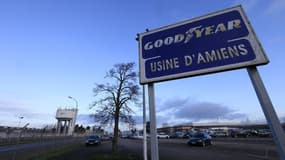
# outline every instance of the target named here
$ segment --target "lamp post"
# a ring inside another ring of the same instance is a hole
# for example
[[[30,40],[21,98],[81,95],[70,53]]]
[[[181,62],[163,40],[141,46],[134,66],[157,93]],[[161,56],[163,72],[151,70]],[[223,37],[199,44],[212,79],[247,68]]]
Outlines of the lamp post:
[[[68,98],[74,100],[76,104],[76,109],[78,109],[78,101],[74,98],[72,96],[68,96]]]
[[[76,108],[75,111],[74,116],[70,122],[69,120],[69,127],[73,127],[72,128],[70,132],[73,134],[76,121],[78,109],[78,101],[74,98],[72,96],[68,96],[68,98],[74,100],[76,104]]]
[[[19,118],[18,128],[19,126],[20,128],[21,120],[25,117],[21,116],[17,118]]]
[[[19,129],[18,137],[16,143],[17,146],[20,142],[22,132],[22,128],[23,129],[29,125],[29,123],[24,126],[23,128],[20,127],[21,121],[21,120],[25,117],[22,116],[18,117],[19,119],[18,127]],[[16,153],[17,155],[16,149],[13,153],[12,158],[12,160],[15,160],[16,158]]]

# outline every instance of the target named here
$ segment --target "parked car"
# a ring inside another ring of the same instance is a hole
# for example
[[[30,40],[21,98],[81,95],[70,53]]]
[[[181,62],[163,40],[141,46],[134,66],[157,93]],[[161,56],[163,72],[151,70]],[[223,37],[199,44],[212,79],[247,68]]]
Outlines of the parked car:
[[[122,134],[121,133],[120,138],[126,139],[127,138],[131,138],[131,134]]]
[[[132,134],[130,138],[133,139],[143,139],[143,134],[139,133],[134,133],[136,134]]]
[[[177,136],[177,138],[183,138],[183,137],[185,133],[183,132],[176,132]]]
[[[210,130],[206,132],[212,137],[215,137],[215,131]]]
[[[212,138],[208,133],[202,132],[201,133],[197,133],[193,135],[192,136],[188,141],[187,144],[190,145],[199,145],[204,147],[204,146],[208,145],[212,145]]]
[[[231,133],[231,137],[236,138],[236,137],[240,137],[247,138],[249,135],[250,137],[250,131],[246,130],[241,130],[237,131],[232,131]]]
[[[251,129],[250,131],[250,135],[253,136],[258,136],[258,131],[254,129]]]
[[[269,137],[271,134],[270,130],[266,129],[261,129],[260,131],[259,129],[257,135],[260,137]]]
[[[158,133],[157,136],[158,139],[163,138],[168,139],[169,137],[169,135],[165,133]]]
[[[181,137],[184,138],[186,139],[187,137],[187,139],[191,137],[191,134],[187,132],[188,133],[183,133],[185,134]]]
[[[93,136],[89,136],[86,140],[85,145],[87,146],[92,145],[96,145],[101,144],[101,139],[99,135],[91,135]]]
[[[181,132],[177,131],[179,132],[176,132],[169,134],[169,138],[189,138],[189,133]]]
[[[213,135],[211,136],[216,137],[227,137],[228,136],[228,132],[224,131],[214,131]]]
[[[178,138],[178,135],[175,133],[171,133],[169,136],[169,138]]]
[[[106,141],[111,140],[111,137],[108,135],[102,135],[101,138],[102,141]]]

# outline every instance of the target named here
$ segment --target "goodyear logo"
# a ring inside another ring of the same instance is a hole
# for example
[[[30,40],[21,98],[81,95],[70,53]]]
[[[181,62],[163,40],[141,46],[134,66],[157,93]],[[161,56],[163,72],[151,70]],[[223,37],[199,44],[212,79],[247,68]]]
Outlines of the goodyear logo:
[[[196,38],[197,39],[202,37],[203,36],[207,36],[220,33],[222,32],[226,32],[232,30],[241,28],[241,20],[239,19],[234,19],[236,20],[232,20],[225,23],[220,23],[216,25],[203,26],[201,25],[188,29],[184,34],[177,34],[173,36],[170,36],[163,39],[158,39],[154,41],[150,41],[146,43],[145,44],[143,48],[145,49],[143,50],[150,50],[155,48],[159,48],[165,45],[168,46],[172,44],[183,43],[189,43],[192,38]]]

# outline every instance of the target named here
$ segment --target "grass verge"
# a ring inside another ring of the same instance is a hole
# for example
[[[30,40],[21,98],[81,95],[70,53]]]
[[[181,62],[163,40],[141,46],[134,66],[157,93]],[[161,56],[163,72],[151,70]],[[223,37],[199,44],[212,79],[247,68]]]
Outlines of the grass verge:
[[[74,145],[62,147],[58,148],[50,149],[46,151],[41,151],[40,153],[36,153],[28,156],[27,159],[30,160],[48,160],[58,156],[62,155],[66,153],[71,152],[75,150],[80,148],[81,146],[77,144],[74,144]]]

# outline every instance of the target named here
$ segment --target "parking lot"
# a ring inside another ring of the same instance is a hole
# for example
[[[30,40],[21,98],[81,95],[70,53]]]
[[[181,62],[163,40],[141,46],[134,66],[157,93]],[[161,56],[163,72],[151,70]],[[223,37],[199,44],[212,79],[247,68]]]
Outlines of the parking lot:
[[[247,138],[232,138],[228,137],[222,138],[213,138],[213,145],[204,147],[196,146],[190,146],[186,144],[187,139],[159,139],[159,151],[160,159],[165,160],[177,159],[182,160],[196,159],[203,160],[210,160],[214,159],[223,160],[236,160],[259,160],[264,159],[277,160],[279,159],[278,154],[276,151],[276,148],[271,138],[261,138],[257,137]],[[136,154],[143,154],[139,152],[142,151],[142,140],[136,140],[124,139],[120,141],[120,145],[124,146],[130,150],[130,152],[140,151]],[[150,158],[150,146],[148,143],[148,153]]]

